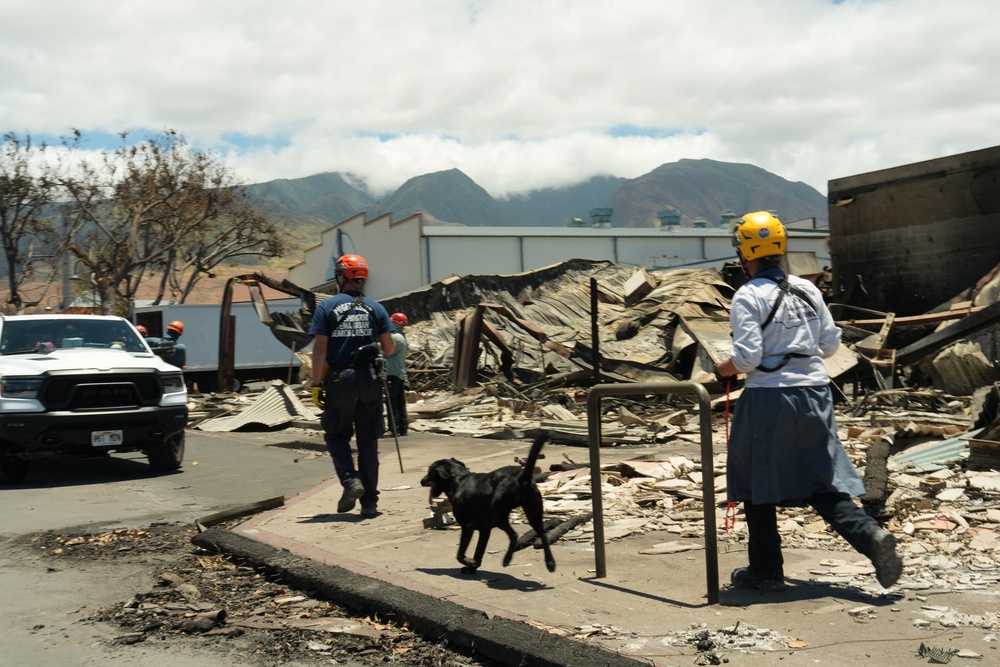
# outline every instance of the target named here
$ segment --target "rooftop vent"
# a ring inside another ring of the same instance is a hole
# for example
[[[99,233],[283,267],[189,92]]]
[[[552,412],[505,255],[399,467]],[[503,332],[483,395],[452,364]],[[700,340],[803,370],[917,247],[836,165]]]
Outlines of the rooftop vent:
[[[595,208],[590,210],[590,216],[593,228],[611,228],[611,217],[613,213],[613,208]]]
[[[668,208],[657,213],[657,216],[660,221],[661,230],[669,231],[671,229],[680,225],[681,215],[682,215],[681,211],[675,208]]]

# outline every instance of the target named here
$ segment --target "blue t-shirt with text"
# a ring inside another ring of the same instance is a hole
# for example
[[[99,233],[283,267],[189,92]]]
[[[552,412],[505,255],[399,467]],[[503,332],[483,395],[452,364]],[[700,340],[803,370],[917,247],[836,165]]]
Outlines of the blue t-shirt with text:
[[[379,335],[393,331],[393,325],[385,308],[374,299],[363,297],[362,306],[355,301],[361,294],[345,292],[326,299],[317,306],[310,329],[310,335],[324,335],[329,337],[326,360],[329,365],[343,365],[351,362],[358,348],[378,340]]]

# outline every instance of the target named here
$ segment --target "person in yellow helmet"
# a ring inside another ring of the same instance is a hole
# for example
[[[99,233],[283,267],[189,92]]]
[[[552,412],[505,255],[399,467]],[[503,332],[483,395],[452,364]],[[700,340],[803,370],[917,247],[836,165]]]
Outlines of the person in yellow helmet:
[[[777,507],[809,505],[858,551],[873,561],[877,582],[886,589],[894,585],[902,574],[902,562],[896,552],[896,539],[852,500],[866,490],[837,436],[830,379],[823,360],[838,350],[842,336],[818,288],[808,281],[785,273],[780,262],[787,249],[787,234],[779,219],[766,210],[745,214],[734,229],[733,245],[749,281],[738,289],[732,300],[730,321],[733,333],[733,355],[715,368],[722,381],[740,373],[746,374],[745,386],[734,411],[727,461],[727,495],[730,502],[742,502],[748,531],[748,566],[736,568],[731,575],[732,586],[770,591],[784,590],[783,557],[777,523]]]

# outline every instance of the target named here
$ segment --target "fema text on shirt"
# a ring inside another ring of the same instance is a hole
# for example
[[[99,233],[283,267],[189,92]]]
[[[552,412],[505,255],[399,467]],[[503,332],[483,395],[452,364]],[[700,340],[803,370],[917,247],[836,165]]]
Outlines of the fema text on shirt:
[[[374,334],[370,317],[366,311],[358,310],[349,314],[342,323],[335,331],[331,333],[331,337],[341,338],[342,337],[359,337],[374,338]]]

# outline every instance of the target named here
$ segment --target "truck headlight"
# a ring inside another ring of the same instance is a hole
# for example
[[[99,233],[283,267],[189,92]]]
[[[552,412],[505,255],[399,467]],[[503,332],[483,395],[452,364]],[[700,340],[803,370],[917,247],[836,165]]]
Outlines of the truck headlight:
[[[186,387],[183,378],[182,374],[172,374],[170,375],[163,375],[161,378],[164,394],[181,393],[186,391]]]
[[[3,378],[0,382],[0,393],[4,397],[9,398],[32,399],[36,398],[42,383],[42,378],[15,378]]]

